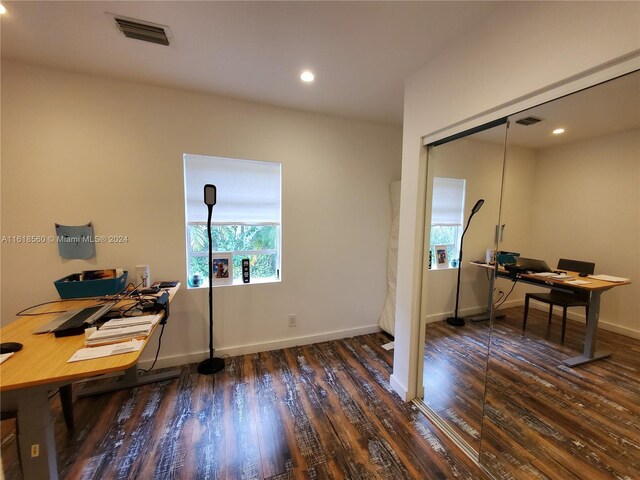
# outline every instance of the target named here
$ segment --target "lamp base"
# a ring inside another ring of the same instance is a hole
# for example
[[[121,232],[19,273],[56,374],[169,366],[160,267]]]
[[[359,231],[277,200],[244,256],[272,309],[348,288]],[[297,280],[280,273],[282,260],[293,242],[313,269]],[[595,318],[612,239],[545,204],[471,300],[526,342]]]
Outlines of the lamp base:
[[[220,358],[210,358],[203,361],[198,365],[197,369],[198,373],[206,375],[212,374],[224,369],[225,364],[224,359]]]
[[[456,326],[464,326],[465,322],[464,318],[460,317],[450,317],[446,319],[446,321],[449,325]]]

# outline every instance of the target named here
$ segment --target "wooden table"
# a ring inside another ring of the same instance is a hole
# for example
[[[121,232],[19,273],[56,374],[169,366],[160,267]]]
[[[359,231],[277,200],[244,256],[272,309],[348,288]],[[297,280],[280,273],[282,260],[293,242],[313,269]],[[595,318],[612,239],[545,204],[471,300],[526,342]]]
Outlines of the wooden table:
[[[566,271],[567,275],[574,277],[574,280],[584,280],[591,283],[580,285],[572,285],[563,280],[542,277],[534,273],[526,274],[519,274],[516,278],[502,267],[497,268],[493,265],[473,263],[471,264],[491,270],[490,294],[489,298],[493,299],[493,278],[505,278],[511,280],[569,293],[577,291],[588,291],[590,295],[589,313],[586,325],[584,345],[582,354],[562,361],[568,366],[573,367],[611,356],[611,352],[600,352],[596,351],[597,330],[598,326],[601,296],[602,293],[615,287],[631,284],[631,281],[617,282],[611,282],[599,280],[588,277],[579,277],[579,272]]]
[[[124,380],[111,387],[83,391],[82,396],[159,381],[177,376],[177,371],[139,377],[137,373],[137,363],[142,350],[113,356],[71,363],[66,362],[79,349],[84,347],[84,335],[55,338],[54,333],[33,335],[33,330],[55,318],[51,313],[35,316],[22,316],[0,330],[1,342],[20,342],[24,347],[0,365],[0,398],[3,411],[17,411],[19,450],[24,480],[58,479],[53,424],[49,402],[49,393],[61,387],[67,387],[73,382],[113,372],[125,372]],[[82,301],[52,303],[29,311],[33,313],[81,308],[97,304],[94,299]],[[168,290],[171,301],[180,287],[180,284]],[[151,337],[145,339],[144,348]]]

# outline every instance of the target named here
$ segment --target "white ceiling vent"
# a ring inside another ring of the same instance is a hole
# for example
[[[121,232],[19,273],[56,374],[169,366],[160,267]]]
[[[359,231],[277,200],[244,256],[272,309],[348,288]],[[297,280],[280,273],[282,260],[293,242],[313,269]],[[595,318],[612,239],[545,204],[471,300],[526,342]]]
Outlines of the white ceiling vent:
[[[125,17],[117,15],[109,14],[113,19],[119,31],[127,37],[139,40],[153,43],[168,46],[172,37],[169,28],[166,26],[140,20]]]

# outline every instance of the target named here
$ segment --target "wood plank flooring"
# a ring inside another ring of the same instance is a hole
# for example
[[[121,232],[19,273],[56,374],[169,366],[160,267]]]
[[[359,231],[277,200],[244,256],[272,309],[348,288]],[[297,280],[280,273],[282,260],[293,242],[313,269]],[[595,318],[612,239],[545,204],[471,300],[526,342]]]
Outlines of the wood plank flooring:
[[[575,368],[566,367],[561,361],[582,351],[584,323],[568,321],[565,345],[560,344],[560,319],[555,317],[548,326],[546,312],[530,311],[526,333],[522,334],[522,307],[505,310],[507,318],[494,324],[487,380],[485,415],[482,423],[481,461],[498,479],[640,479],[640,341],[599,329],[598,349],[615,352],[610,358]],[[459,360],[460,352],[475,352],[486,338],[487,330],[475,324],[442,336],[448,340],[440,342],[440,361],[447,356],[452,359],[447,365],[446,375],[456,379],[439,384],[451,386],[451,390],[441,394],[432,402],[442,410],[453,409],[460,415],[460,421],[478,428],[477,410],[471,409],[468,417],[460,407],[461,399],[478,399],[477,372],[468,367],[473,364],[473,354],[463,362]],[[459,392],[465,384],[470,391]]]
[[[388,384],[393,354],[381,348],[390,338],[381,333],[227,359],[226,369],[213,376],[200,376],[193,365],[182,367],[180,378],[111,394],[75,400],[76,430],[67,432],[60,410],[58,396],[53,396],[59,471],[62,479],[274,479],[483,479],[488,478],[411,404],[402,402]],[[21,479],[15,440],[15,420],[2,421],[2,456],[7,480]]]

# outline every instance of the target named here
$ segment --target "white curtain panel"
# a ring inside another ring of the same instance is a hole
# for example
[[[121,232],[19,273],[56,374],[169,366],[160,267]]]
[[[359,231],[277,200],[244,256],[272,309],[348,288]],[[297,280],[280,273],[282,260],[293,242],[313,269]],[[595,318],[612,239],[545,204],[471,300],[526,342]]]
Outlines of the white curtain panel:
[[[401,186],[401,181],[396,181],[390,184],[390,194],[392,215],[392,219],[388,250],[387,267],[387,274],[388,292],[382,312],[379,319],[379,325],[381,329],[393,336],[395,331],[395,315],[398,253],[399,231],[400,188]]]

